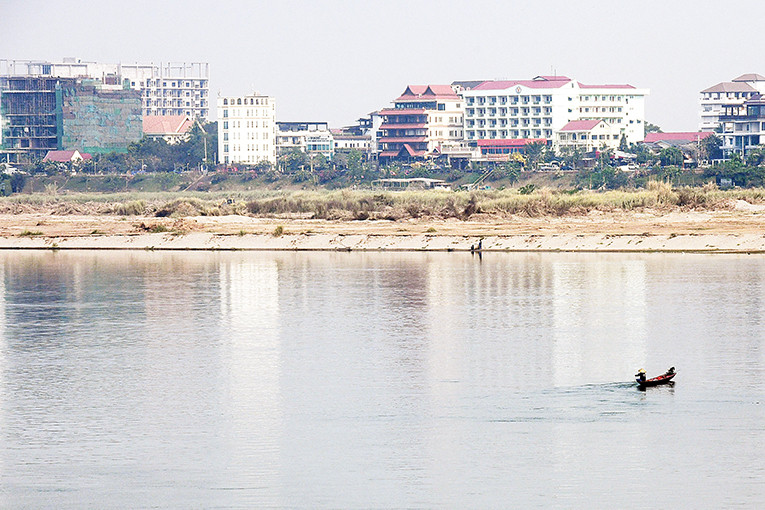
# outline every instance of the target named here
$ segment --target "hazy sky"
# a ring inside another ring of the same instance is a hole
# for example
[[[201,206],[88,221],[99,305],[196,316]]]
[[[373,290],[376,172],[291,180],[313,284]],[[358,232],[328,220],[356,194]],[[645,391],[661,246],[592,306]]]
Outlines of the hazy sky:
[[[239,95],[256,91],[277,97],[277,120],[329,121],[333,128],[350,123],[369,112],[386,106],[409,84],[450,83],[455,80],[496,79],[526,79],[553,71],[587,83],[628,83],[651,91],[647,104],[647,120],[667,130],[696,130],[698,91],[748,72],[765,73],[765,2],[685,0],[453,1],[360,1],[338,0],[294,1],[194,0],[72,1],[1,0],[0,5],[0,59],[60,59],[68,57],[107,62],[207,61],[211,66],[211,94]]]

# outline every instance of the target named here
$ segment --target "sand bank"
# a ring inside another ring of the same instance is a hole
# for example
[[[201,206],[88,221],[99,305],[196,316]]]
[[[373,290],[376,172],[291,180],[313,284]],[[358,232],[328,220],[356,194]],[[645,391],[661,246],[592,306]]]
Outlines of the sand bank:
[[[405,221],[327,221],[295,217],[257,218],[246,216],[222,216],[174,218],[52,215],[43,213],[8,215],[0,215],[0,249],[227,250],[448,251],[465,251],[481,242],[483,251],[657,252],[756,253],[765,253],[765,212],[760,208],[742,208],[721,211],[625,212],[592,212],[586,215],[555,217],[471,217],[469,221],[422,218]]]

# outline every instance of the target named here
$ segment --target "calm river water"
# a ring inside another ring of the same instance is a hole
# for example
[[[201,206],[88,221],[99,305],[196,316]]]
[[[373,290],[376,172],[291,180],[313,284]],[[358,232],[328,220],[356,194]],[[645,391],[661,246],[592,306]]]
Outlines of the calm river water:
[[[753,508],[765,502],[765,257],[757,256],[637,254],[461,254],[58,252],[1,252],[0,265],[0,507],[151,508],[652,508]],[[638,367],[656,376],[673,364],[679,370],[675,385],[639,391],[631,380]]]

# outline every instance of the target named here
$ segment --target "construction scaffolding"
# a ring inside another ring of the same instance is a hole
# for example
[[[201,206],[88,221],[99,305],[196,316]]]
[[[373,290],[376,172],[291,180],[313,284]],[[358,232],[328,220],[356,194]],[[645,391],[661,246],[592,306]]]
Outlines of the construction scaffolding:
[[[97,80],[36,76],[0,76],[0,119],[1,123],[0,152],[1,160],[19,163],[27,163],[44,158],[48,151],[76,149],[90,153],[125,152],[130,143],[140,140],[142,136],[141,96],[139,91],[125,86],[104,84]]]
[[[0,116],[3,120],[2,124],[2,151],[6,159],[21,162],[42,158],[49,151],[59,148],[59,127],[56,87],[63,79],[50,77],[0,77]]]

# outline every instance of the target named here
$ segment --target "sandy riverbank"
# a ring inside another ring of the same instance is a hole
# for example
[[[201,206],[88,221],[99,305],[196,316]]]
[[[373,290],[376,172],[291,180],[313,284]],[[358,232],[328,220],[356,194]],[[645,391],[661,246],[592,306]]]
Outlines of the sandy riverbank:
[[[531,217],[513,216],[504,218],[476,215],[469,220],[421,218],[395,221],[334,221],[295,217],[260,218],[247,216],[200,216],[177,218],[102,215],[84,216],[37,213],[0,215],[0,249],[263,250],[446,251],[468,250],[482,239],[482,249],[489,251],[641,251],[765,253],[765,208],[743,202],[728,210],[700,211],[616,211],[612,212],[592,211],[584,215]]]

